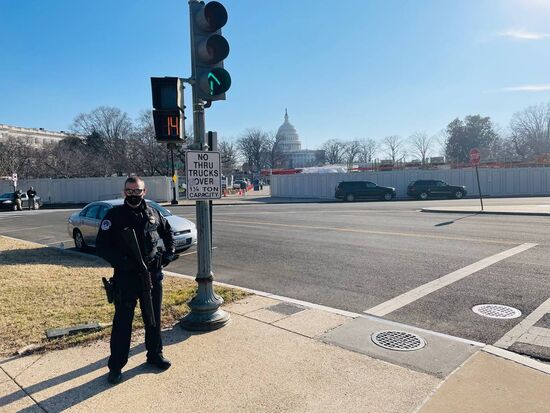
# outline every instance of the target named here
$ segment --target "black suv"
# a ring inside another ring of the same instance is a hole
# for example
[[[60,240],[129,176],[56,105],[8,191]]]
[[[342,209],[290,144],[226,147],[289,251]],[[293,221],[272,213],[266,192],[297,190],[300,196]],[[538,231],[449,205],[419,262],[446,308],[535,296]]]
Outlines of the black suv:
[[[453,186],[439,180],[418,180],[410,183],[407,188],[407,195],[418,199],[425,200],[431,197],[444,197],[460,199],[467,195],[466,186]]]
[[[389,201],[395,198],[396,193],[395,188],[379,186],[372,182],[368,181],[344,181],[339,183],[335,190],[335,197],[338,199],[342,199],[349,202],[361,199],[379,199]]]

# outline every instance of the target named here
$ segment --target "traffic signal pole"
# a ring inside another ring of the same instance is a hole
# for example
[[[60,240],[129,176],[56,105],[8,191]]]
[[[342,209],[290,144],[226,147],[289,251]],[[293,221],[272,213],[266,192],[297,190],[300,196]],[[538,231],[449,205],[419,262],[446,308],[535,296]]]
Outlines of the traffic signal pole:
[[[178,205],[177,194],[176,190],[177,191],[175,175],[174,158],[174,149],[176,145],[176,144],[172,143],[168,143],[167,145],[170,150],[171,156],[171,160],[172,192],[172,197],[171,204],[173,205]]]
[[[209,210],[209,201],[200,199],[196,204],[196,216],[198,236],[197,248],[198,262],[198,271],[196,277],[198,288],[197,294],[188,304],[191,311],[181,321],[181,326],[185,329],[195,331],[209,331],[225,326],[230,320],[229,314],[219,308],[224,300],[214,292],[213,285],[212,256],[211,224]],[[190,12],[191,37],[192,75],[191,81],[192,85],[194,149],[208,151],[208,145],[206,141],[204,103],[198,96],[195,59],[195,46],[193,30],[194,21],[193,10],[197,0],[189,0]]]

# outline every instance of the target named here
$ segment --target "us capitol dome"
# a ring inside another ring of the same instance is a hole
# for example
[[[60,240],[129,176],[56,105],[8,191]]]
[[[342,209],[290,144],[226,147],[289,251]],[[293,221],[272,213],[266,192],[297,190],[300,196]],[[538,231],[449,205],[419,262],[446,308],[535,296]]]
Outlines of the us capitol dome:
[[[276,139],[279,145],[281,152],[286,153],[301,150],[301,144],[298,133],[293,125],[289,121],[288,113],[286,109],[285,110],[284,123],[280,126],[278,130],[276,135]]]
[[[284,123],[279,128],[276,135],[276,141],[285,159],[284,163],[284,167],[293,168],[297,168],[313,166],[319,162],[318,160],[322,158],[321,151],[315,150],[301,149],[301,144],[298,133],[295,127],[289,122],[289,118],[287,110],[285,109]]]

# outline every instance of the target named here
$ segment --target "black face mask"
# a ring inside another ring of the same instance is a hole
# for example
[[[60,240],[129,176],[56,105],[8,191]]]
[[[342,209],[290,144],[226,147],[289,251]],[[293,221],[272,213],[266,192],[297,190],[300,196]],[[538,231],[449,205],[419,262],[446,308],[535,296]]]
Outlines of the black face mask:
[[[141,203],[142,199],[142,197],[140,196],[133,195],[129,196],[126,196],[125,199],[127,203],[133,206],[137,206]]]

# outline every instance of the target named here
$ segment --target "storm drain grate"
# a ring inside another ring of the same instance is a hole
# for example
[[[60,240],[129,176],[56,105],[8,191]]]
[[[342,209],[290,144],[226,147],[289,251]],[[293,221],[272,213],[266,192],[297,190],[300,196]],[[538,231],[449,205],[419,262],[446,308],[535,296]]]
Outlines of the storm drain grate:
[[[482,316],[498,319],[510,319],[517,318],[521,316],[521,311],[515,308],[503,305],[497,304],[483,304],[481,305],[477,305],[472,308],[473,312]]]
[[[423,348],[426,344],[425,340],[419,336],[408,332],[393,330],[388,330],[386,331],[382,331],[376,332],[371,335],[371,340],[377,345],[387,349],[401,351],[411,351]]]

